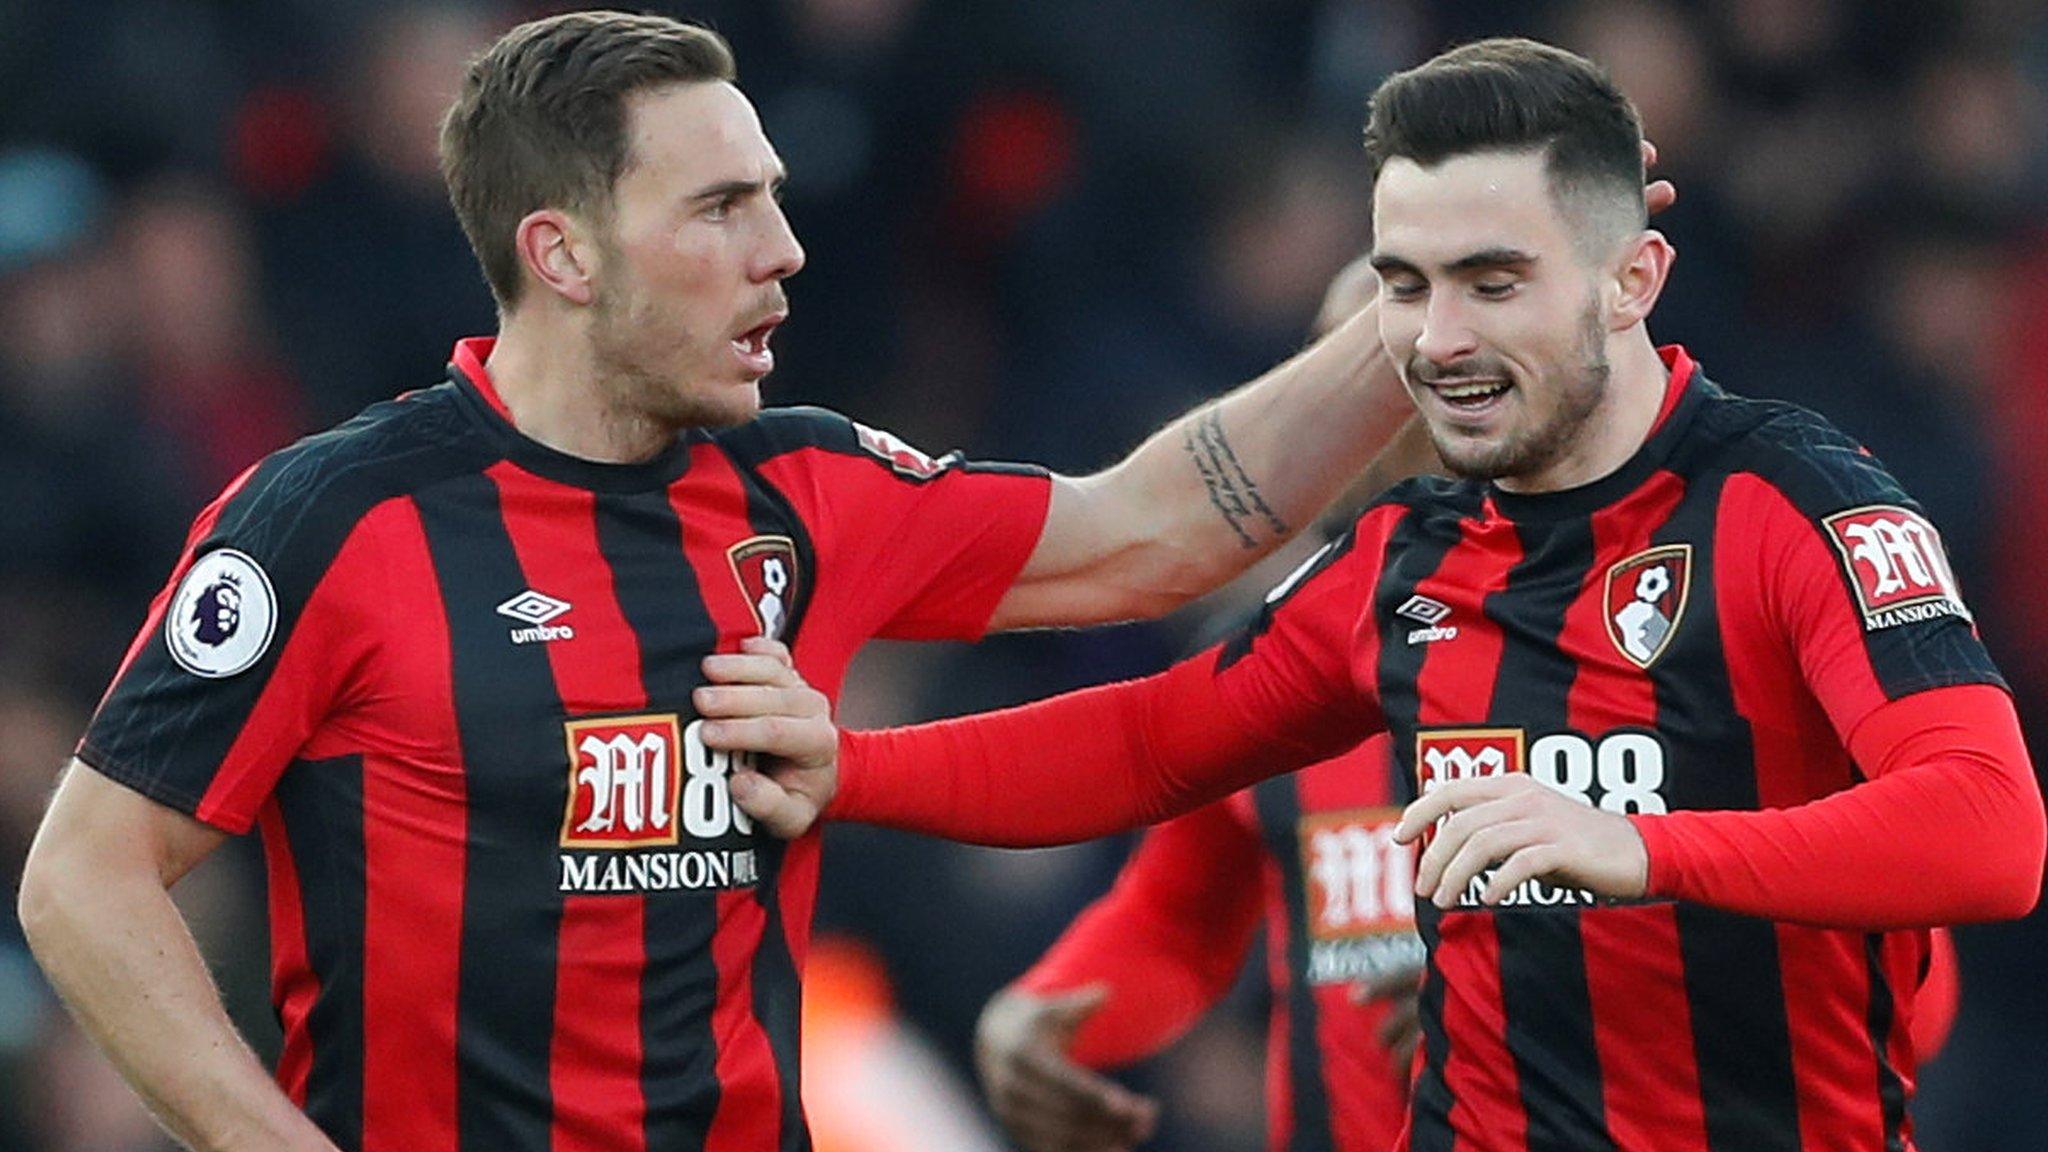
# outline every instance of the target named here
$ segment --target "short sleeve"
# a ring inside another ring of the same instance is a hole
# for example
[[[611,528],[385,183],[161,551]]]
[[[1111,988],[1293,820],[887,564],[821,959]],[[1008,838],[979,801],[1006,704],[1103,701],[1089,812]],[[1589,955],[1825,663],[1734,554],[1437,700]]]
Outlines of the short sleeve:
[[[1051,475],[1032,466],[970,461],[956,453],[934,458],[891,434],[821,409],[790,409],[758,422],[760,473],[796,503],[817,554],[820,598],[835,615],[855,623],[860,634],[900,639],[977,639],[1036,547],[1050,502]]]
[[[273,458],[240,479],[197,517],[180,560],[151,609],[76,751],[89,767],[158,801],[230,833],[245,833],[286,767],[332,709],[370,642],[371,631],[348,607],[360,599],[353,586],[380,577],[365,561],[360,519],[324,517],[323,502],[293,491],[291,463]]]
[[[1922,691],[1965,684],[2005,685],[1983,644],[1956,581],[1939,530],[1875,460],[1829,428],[1828,436],[1812,435],[1802,456],[1762,475],[1733,477],[1724,526],[1736,526],[1725,540],[1751,539],[1761,608],[1797,662],[1801,676],[1845,741],[1863,719],[1882,705]]]

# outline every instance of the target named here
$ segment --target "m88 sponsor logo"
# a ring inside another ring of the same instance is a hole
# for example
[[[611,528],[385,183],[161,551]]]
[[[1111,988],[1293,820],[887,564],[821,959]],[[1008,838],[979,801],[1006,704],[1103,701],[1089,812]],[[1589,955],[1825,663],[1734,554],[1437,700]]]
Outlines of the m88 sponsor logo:
[[[1661,739],[1651,730],[1623,728],[1592,737],[1573,731],[1546,733],[1531,741],[1521,728],[1455,728],[1418,731],[1416,761],[1418,791],[1425,794],[1449,782],[1522,772],[1575,801],[1619,814],[1667,812],[1663,789],[1667,776],[1667,754]],[[1599,900],[1585,890],[1552,886],[1539,879],[1526,881],[1497,906],[1502,908],[1592,905]],[[1483,908],[1479,898],[1494,874],[1490,868],[1477,875],[1460,897],[1458,908]]]
[[[624,893],[745,887],[758,881],[752,822],[730,797],[729,779],[745,758],[704,746],[696,720],[684,725],[677,714],[663,714],[578,719],[564,723],[569,763],[568,795],[560,842],[560,890],[581,893]]]

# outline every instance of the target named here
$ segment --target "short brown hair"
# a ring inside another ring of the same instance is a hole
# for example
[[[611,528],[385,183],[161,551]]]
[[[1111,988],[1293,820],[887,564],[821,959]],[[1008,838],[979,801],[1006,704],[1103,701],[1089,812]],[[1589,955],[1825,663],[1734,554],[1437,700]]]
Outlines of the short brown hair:
[[[1371,97],[1365,141],[1375,178],[1386,162],[1399,156],[1428,168],[1455,156],[1488,151],[1543,150],[1552,194],[1563,208],[1582,207],[1586,199],[1634,205],[1636,228],[1646,220],[1643,198],[1642,131],[1637,111],[1602,68],[1587,59],[1557,47],[1522,38],[1493,38],[1460,46],[1386,80]]]
[[[614,185],[629,161],[625,105],[631,94],[668,84],[735,80],[736,68],[729,45],[712,30],[659,16],[595,11],[568,13],[523,24],[508,32],[472,63],[440,130],[440,161],[451,202],[501,309],[510,309],[519,299],[522,281],[514,237],[519,221],[536,209],[555,207],[607,217]]]

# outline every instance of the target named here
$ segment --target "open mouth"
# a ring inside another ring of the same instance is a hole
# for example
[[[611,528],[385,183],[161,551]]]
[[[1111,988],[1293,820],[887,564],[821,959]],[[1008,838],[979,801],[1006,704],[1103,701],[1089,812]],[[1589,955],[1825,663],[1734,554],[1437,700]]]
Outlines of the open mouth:
[[[763,376],[773,368],[773,353],[769,346],[770,337],[786,316],[778,313],[732,339],[731,344],[741,361],[750,369]]]
[[[1512,389],[1511,382],[1501,379],[1483,379],[1444,383],[1436,383],[1431,385],[1436,395],[1452,408],[1464,411],[1477,411],[1485,408]]]

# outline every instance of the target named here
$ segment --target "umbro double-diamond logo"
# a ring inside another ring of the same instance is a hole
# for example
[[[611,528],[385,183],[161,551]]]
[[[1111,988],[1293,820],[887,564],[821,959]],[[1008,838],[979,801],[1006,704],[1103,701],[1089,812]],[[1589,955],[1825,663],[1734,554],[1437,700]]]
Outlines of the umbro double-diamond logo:
[[[495,607],[497,613],[527,625],[509,630],[509,639],[516,644],[522,644],[574,639],[574,628],[568,624],[550,624],[573,608],[570,603],[527,588]]]

